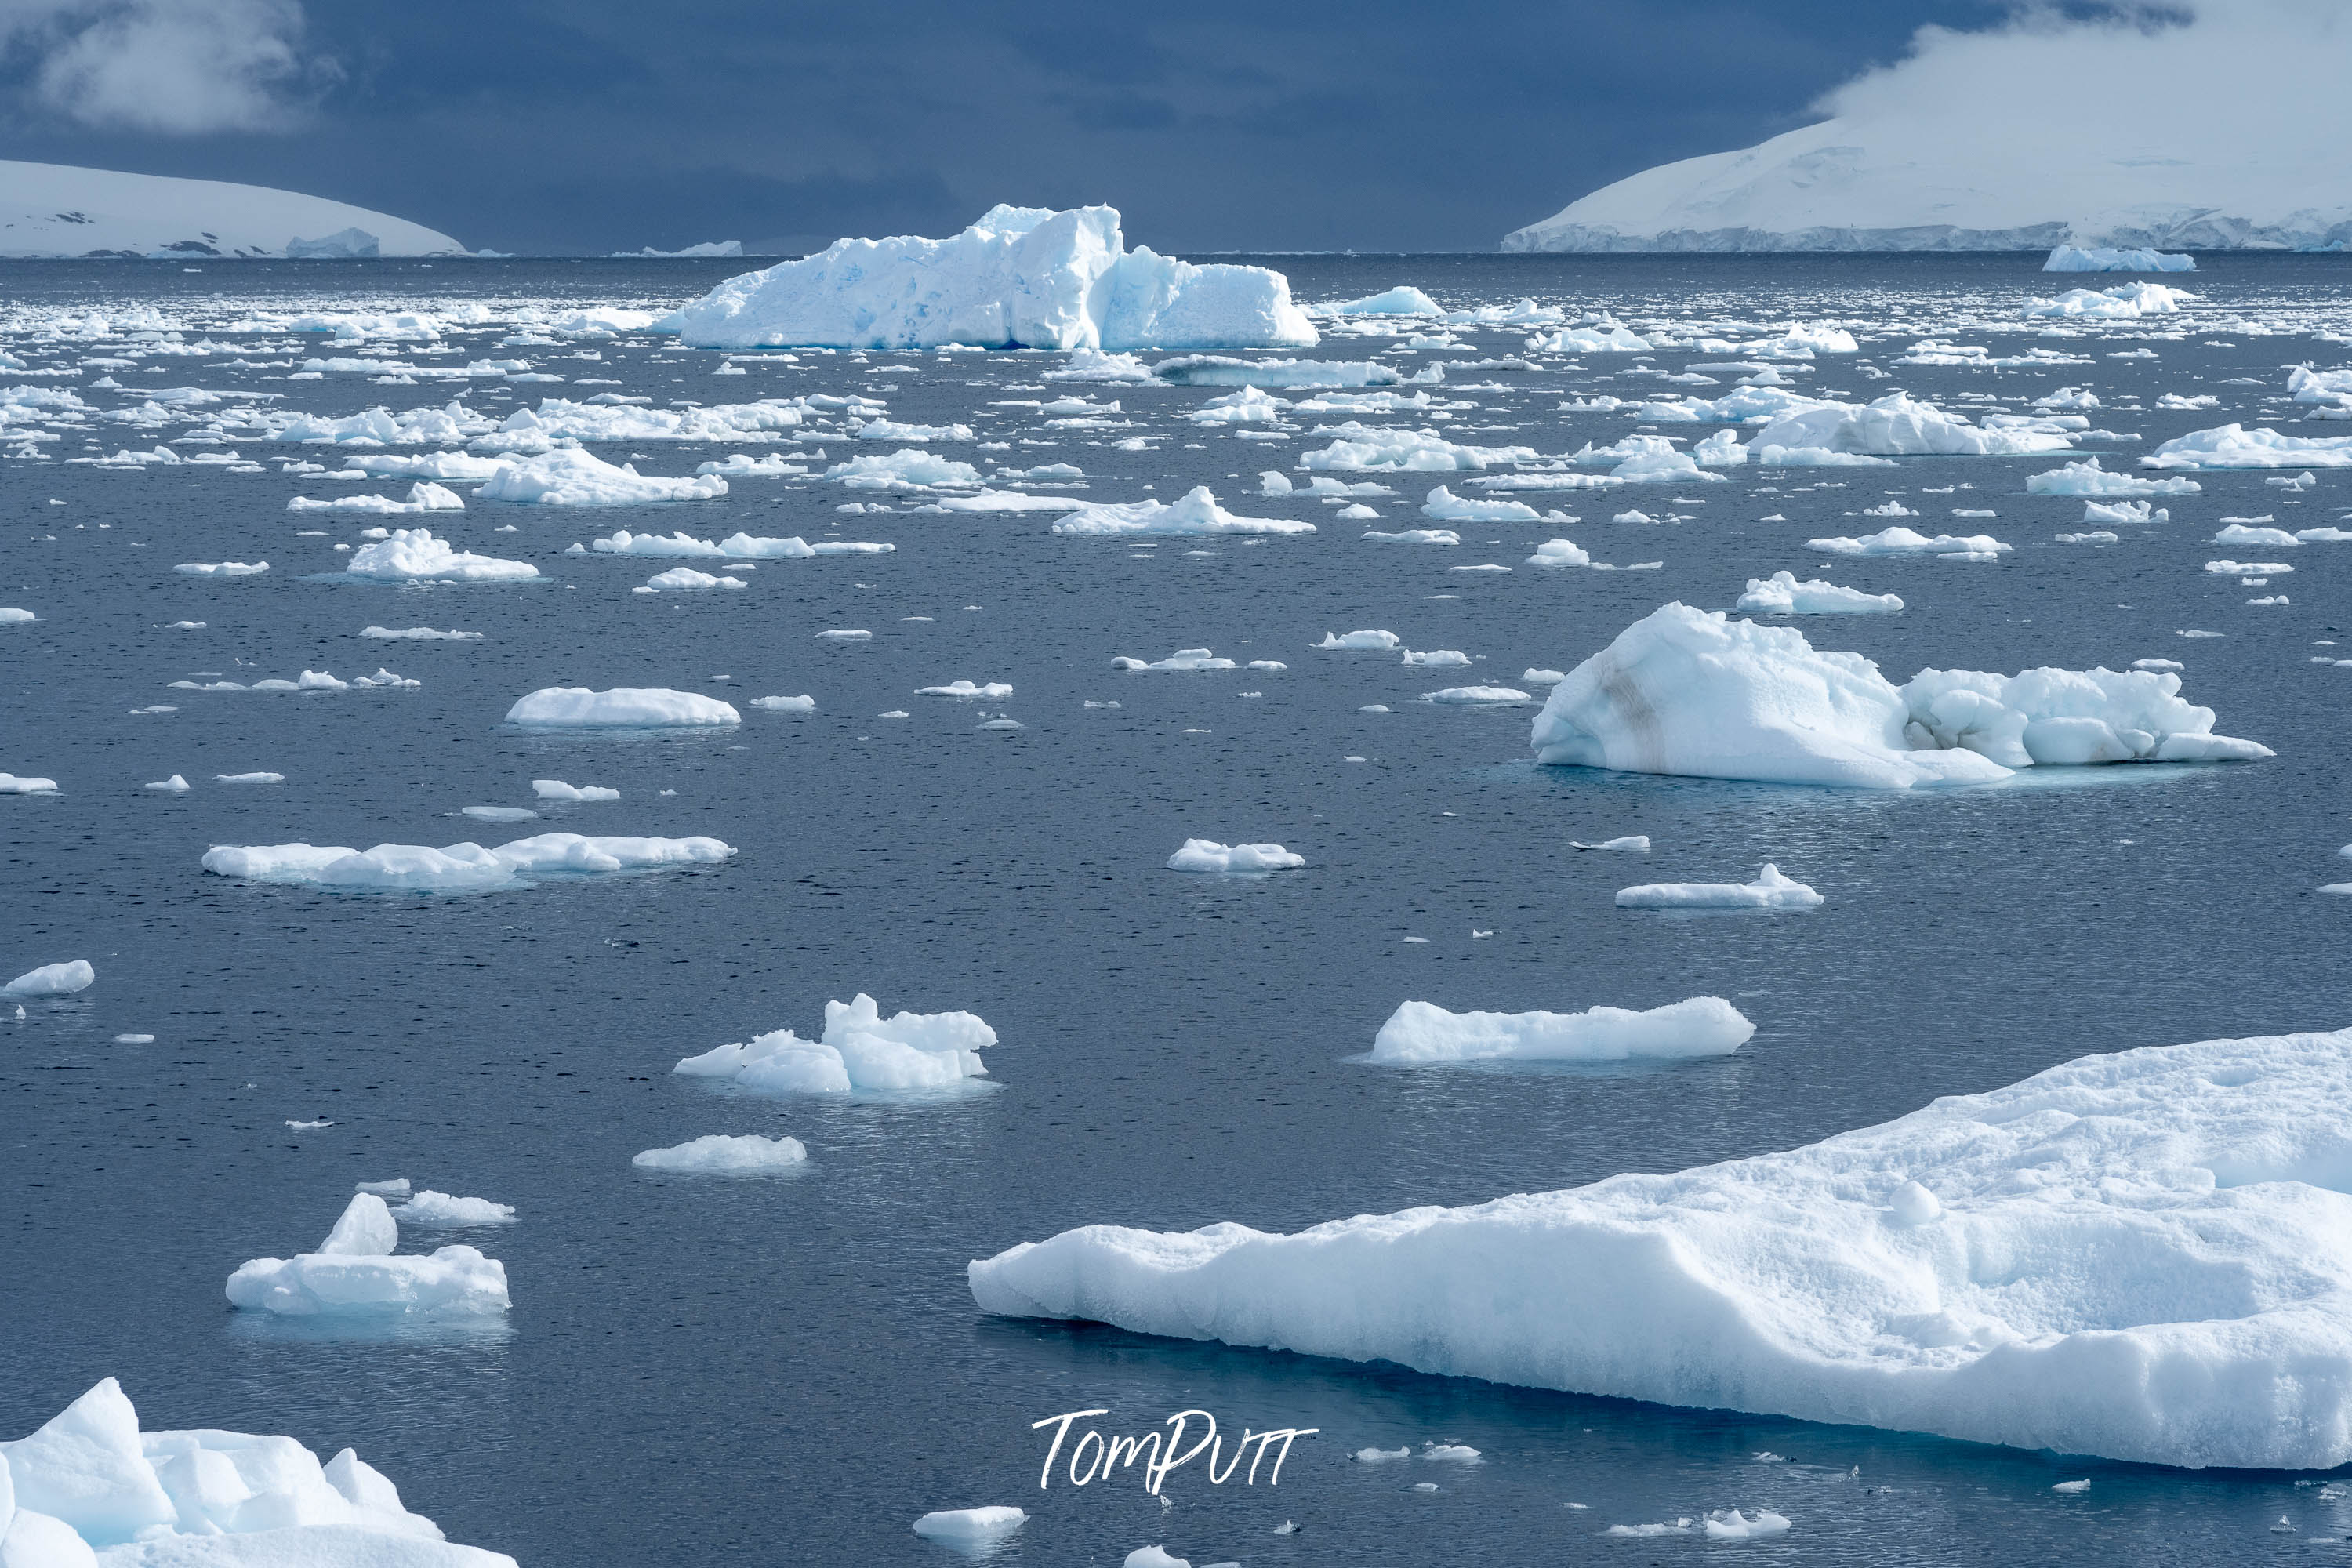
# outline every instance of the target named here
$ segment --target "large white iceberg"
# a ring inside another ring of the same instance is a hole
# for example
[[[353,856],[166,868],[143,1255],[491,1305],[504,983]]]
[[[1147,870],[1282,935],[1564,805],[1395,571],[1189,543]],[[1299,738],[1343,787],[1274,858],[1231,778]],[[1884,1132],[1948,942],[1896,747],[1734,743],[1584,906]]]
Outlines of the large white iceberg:
[[[824,1032],[818,1042],[801,1039],[787,1027],[680,1060],[672,1070],[682,1075],[730,1079],[745,1089],[762,1094],[831,1093],[947,1089],[987,1073],[978,1051],[996,1045],[995,1032],[978,1016],[961,1011],[928,1015],[901,1012],[883,1020],[874,999],[861,992],[851,1003],[827,1002]]]
[[[549,833],[486,849],[471,841],[440,847],[383,843],[366,850],[298,843],[267,846],[215,846],[202,858],[203,869],[216,875],[249,880],[365,890],[473,892],[529,887],[533,876],[580,877],[676,865],[709,864],[733,856],[733,847],[714,837],[660,838]]]
[[[299,1317],[341,1315],[477,1316],[506,1312],[509,1304],[504,1265],[469,1246],[452,1245],[424,1255],[396,1255],[398,1225],[380,1195],[356,1193],[318,1251],[289,1258],[259,1258],[242,1264],[227,1280],[226,1296],[235,1307]]]
[[[1603,1005],[1575,1014],[1452,1012],[1427,1002],[1406,1001],[1384,1022],[1366,1059],[1383,1065],[1420,1065],[1480,1060],[1619,1061],[1631,1058],[1681,1059],[1733,1054],[1752,1037],[1755,1026],[1725,999],[1706,995],[1642,1011]]]
[[[1313,345],[1319,340],[1279,273],[1255,267],[1193,264],[1125,247],[1118,210],[1102,205],[1061,211],[999,205],[954,238],[840,239],[822,253],[730,279],[662,322],[689,346],[732,349],[791,345],[910,350],[951,343],[992,348],[1127,350]]]
[[[1537,762],[1634,772],[1874,788],[1914,788],[1996,782],[2024,766],[2123,762],[2250,760],[2272,755],[2266,747],[2212,733],[2213,712],[2180,700],[2179,676],[2171,672],[2038,669],[2012,677],[1981,672],[1926,670],[1899,689],[1859,654],[1814,650],[1800,632],[1670,604],[1633,625],[1556,685],[1531,730]]]
[[[556,687],[536,690],[517,700],[506,714],[506,722],[533,729],[714,727],[740,724],[740,713],[727,701],[667,689],[618,689],[598,691],[584,688]]]
[[[1427,1373],[2172,1465],[2325,1469],[2352,1458],[2352,1197],[2344,1194],[2343,1151],[2352,1144],[2352,1031],[2200,1043],[2080,1058],[2000,1090],[1943,1099],[1906,1117],[1790,1151],[1661,1175],[1621,1175],[1583,1188],[1332,1222],[1287,1237],[1226,1223],[1180,1235],[1091,1226],[973,1263],[969,1282],[983,1311],[1110,1323],[1136,1331],[1402,1364]]]
[[[32,1435],[0,1446],[0,1563],[10,1568],[516,1568],[510,1556],[447,1542],[437,1524],[405,1509],[393,1482],[346,1447],[324,1464],[296,1438],[211,1429],[140,1432],[136,1410],[112,1377],[102,1380]]]

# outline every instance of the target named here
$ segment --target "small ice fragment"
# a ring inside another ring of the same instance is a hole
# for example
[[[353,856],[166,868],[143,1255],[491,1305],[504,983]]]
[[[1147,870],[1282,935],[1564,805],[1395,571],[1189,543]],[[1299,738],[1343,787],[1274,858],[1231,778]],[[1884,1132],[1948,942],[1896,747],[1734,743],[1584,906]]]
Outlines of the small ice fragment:
[[[174,773],[168,780],[145,784],[143,789],[178,794],[187,792],[191,787],[182,774]]]
[[[2091,1481],[2086,1478],[2055,1483],[2051,1489],[2053,1492],[2069,1495],[2079,1494],[2086,1491],[2090,1489]]]

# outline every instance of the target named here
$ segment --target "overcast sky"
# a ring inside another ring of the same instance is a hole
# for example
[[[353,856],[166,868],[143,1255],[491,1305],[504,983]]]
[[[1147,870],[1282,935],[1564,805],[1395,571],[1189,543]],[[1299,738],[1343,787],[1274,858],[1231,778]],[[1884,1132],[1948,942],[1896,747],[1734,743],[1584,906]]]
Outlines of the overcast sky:
[[[0,0],[2,156],[278,185],[387,211],[501,251],[593,252],[730,238],[813,247],[841,234],[952,233],[996,201],[1057,206],[1107,201],[1123,211],[1129,241],[1191,254],[1217,249],[1493,250],[1502,236],[1614,179],[1661,162],[1746,145],[1809,121],[1818,95],[1865,68],[1898,58],[1923,22],[1979,28],[2011,11],[1998,0],[1193,0],[1169,7],[1067,0]]]

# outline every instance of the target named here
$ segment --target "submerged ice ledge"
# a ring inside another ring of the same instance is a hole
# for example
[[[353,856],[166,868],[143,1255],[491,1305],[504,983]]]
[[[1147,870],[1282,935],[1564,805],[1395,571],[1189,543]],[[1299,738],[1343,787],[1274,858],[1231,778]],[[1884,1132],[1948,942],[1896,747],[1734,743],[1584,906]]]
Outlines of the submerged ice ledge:
[[[1620,1175],[1582,1188],[1331,1222],[1289,1237],[1224,1223],[1178,1235],[1093,1225],[972,1263],[968,1279],[980,1309],[998,1315],[1104,1321],[1135,1331],[1407,1365],[1422,1372],[1698,1407],[1732,1409],[2168,1465],[2326,1468],[2352,1460],[2352,1209],[2341,1152],[2352,1143],[2352,1030],[2139,1049],[2080,1058],[1990,1094],[1946,1098],[1906,1117],[1794,1150],[1662,1175]]]

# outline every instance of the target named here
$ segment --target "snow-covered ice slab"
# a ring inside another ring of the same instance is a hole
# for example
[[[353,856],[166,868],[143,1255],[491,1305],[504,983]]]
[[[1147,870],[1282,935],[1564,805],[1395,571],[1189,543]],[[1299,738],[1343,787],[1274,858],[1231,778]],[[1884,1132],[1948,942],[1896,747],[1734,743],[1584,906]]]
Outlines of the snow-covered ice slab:
[[[1052,532],[1062,535],[1097,536],[1244,534],[1300,534],[1317,531],[1313,523],[1298,521],[1243,517],[1223,510],[1207,486],[1197,486],[1171,504],[1150,499],[1125,504],[1076,503],[1068,516],[1052,525]]]
[[[771,1138],[756,1134],[743,1135],[707,1134],[675,1146],[641,1152],[632,1158],[632,1164],[638,1169],[703,1173],[746,1174],[795,1168],[807,1161],[807,1149],[799,1140],[787,1136]]]
[[[1817,908],[1826,900],[1818,891],[1780,873],[1775,864],[1763,864],[1756,882],[1745,884],[1675,883],[1645,884],[1620,889],[1613,902],[1620,908],[1666,909],[1694,908],[1782,910]]]
[[[1773,419],[1754,437],[1754,447],[1819,448],[1836,453],[1885,456],[2018,456],[2068,450],[2072,439],[2054,430],[2004,426],[1987,428],[1897,391],[1867,405],[1825,404],[1789,411]]]
[[[463,552],[423,528],[394,530],[389,537],[365,544],[352,553],[344,573],[352,579],[375,582],[512,582],[537,579],[541,573],[529,563]]]
[[[2187,290],[2154,282],[2138,282],[2113,287],[2103,290],[2071,289],[2054,299],[2031,300],[2020,313],[2028,318],[2084,318],[2103,320],[2130,320],[2150,315],[2179,313],[2181,302],[2200,298]]]
[[[1938,534],[1931,538],[1902,525],[1894,525],[1874,534],[1858,537],[1836,536],[1808,540],[1809,549],[1851,557],[1923,556],[1968,562],[1993,562],[2014,548],[1989,535],[1957,536]]]
[[[1453,1012],[1423,1001],[1405,1001],[1383,1025],[1366,1060],[1382,1065],[1421,1065],[1496,1059],[1600,1062],[1633,1059],[1684,1059],[1733,1054],[1752,1037],[1755,1026],[1728,1002],[1717,997],[1696,997],[1644,1011],[1599,1005],[1576,1014]]]
[[[1733,608],[1742,613],[1784,615],[1874,615],[1900,613],[1906,606],[1896,595],[1875,595],[1819,580],[1799,581],[1792,573],[1783,570],[1768,579],[1751,579]]]
[[[954,238],[842,238],[820,254],[731,279],[658,323],[690,346],[730,349],[781,345],[910,350],[952,343],[980,347],[1107,350],[1313,346],[1319,335],[1295,304],[1283,275],[1255,267],[1192,264],[1160,256],[1145,247],[1126,250],[1118,210],[1100,205],[1060,211],[999,205]]]
[[[1307,864],[1304,857],[1278,844],[1266,843],[1228,846],[1215,841],[1191,837],[1167,859],[1168,869],[1196,873],[1260,873],[1302,868]]]
[[[1092,1226],[971,1264],[969,1281],[982,1310],[1013,1316],[1108,1321],[1136,1331],[1405,1365],[1429,1373],[1705,1408],[1725,1408],[2175,1466],[2326,1469],[2352,1459],[2352,1209],[2342,1152],[2352,1145],[2352,1030],[2155,1047],[2082,1058],[1990,1094],[1946,1098],[1903,1118],[1790,1151],[1662,1175],[1621,1175],[1583,1188],[1332,1222],[1288,1237],[1223,1223],[1182,1235]]]
[[[735,854],[733,847],[713,837],[659,838],[549,833],[486,849],[469,841],[441,847],[383,843],[366,850],[298,843],[269,846],[215,846],[202,858],[203,869],[216,875],[250,880],[363,890],[470,892],[529,887],[532,877],[576,877],[720,861]]]
[[[103,1379],[33,1435],[0,1445],[0,1561],[12,1568],[516,1568],[510,1556],[447,1542],[437,1524],[404,1508],[394,1483],[345,1447],[325,1465],[293,1437],[209,1430],[140,1432],[136,1411],[115,1378]]]
[[[698,694],[666,689],[614,689],[599,692],[586,688],[555,688],[538,689],[515,701],[505,717],[508,723],[533,729],[628,729],[677,727],[718,727],[740,724],[740,713],[729,703]]]
[[[1423,291],[1412,286],[1401,285],[1376,295],[1349,300],[1313,306],[1308,309],[1336,315],[1386,315],[1434,316],[1442,313],[1442,309]]]
[[[1793,627],[1768,626],[1671,603],[1633,626],[1556,685],[1531,730],[1537,762],[1637,772],[1799,784],[1904,789],[1998,782],[2020,767],[2109,763],[2254,760],[2273,754],[2264,746],[2212,733],[2213,712],[2181,700],[2175,672],[2039,669],[2011,676],[1982,672],[1924,670],[1900,689],[1857,654],[1817,650]]]
[[[0,997],[14,999],[60,996],[77,994],[90,987],[96,977],[94,968],[88,960],[77,959],[41,965],[16,976],[5,986],[0,986]]]
[[[928,1015],[901,1012],[883,1020],[873,998],[861,992],[851,1003],[827,1002],[824,1029],[819,1042],[803,1041],[787,1027],[680,1060],[673,1069],[677,1074],[730,1079],[744,1089],[765,1095],[949,1089],[988,1072],[978,1052],[996,1045],[996,1033],[978,1016],[961,1011]]]
[[[2132,475],[2104,470],[2098,457],[2095,455],[2028,478],[2028,494],[2094,498],[2135,498],[2197,495],[2202,490],[2197,480],[2176,478],[2151,479]]]
[[[299,1317],[388,1314],[467,1317],[503,1313],[509,1306],[504,1266],[468,1246],[446,1246],[430,1254],[395,1256],[398,1225],[380,1195],[356,1193],[318,1251],[285,1259],[268,1258],[247,1260],[227,1279],[226,1297],[237,1308]]]
[[[613,465],[581,448],[560,448],[503,466],[476,493],[479,500],[542,505],[591,506],[653,504],[707,500],[728,494],[727,481],[714,473],[678,478],[639,476],[632,464]]]
[[[2195,432],[2166,442],[2140,459],[2142,466],[2170,470],[2352,468],[2352,436],[2333,437],[2299,437],[2282,435],[2268,426],[2247,430],[2235,423]]]

